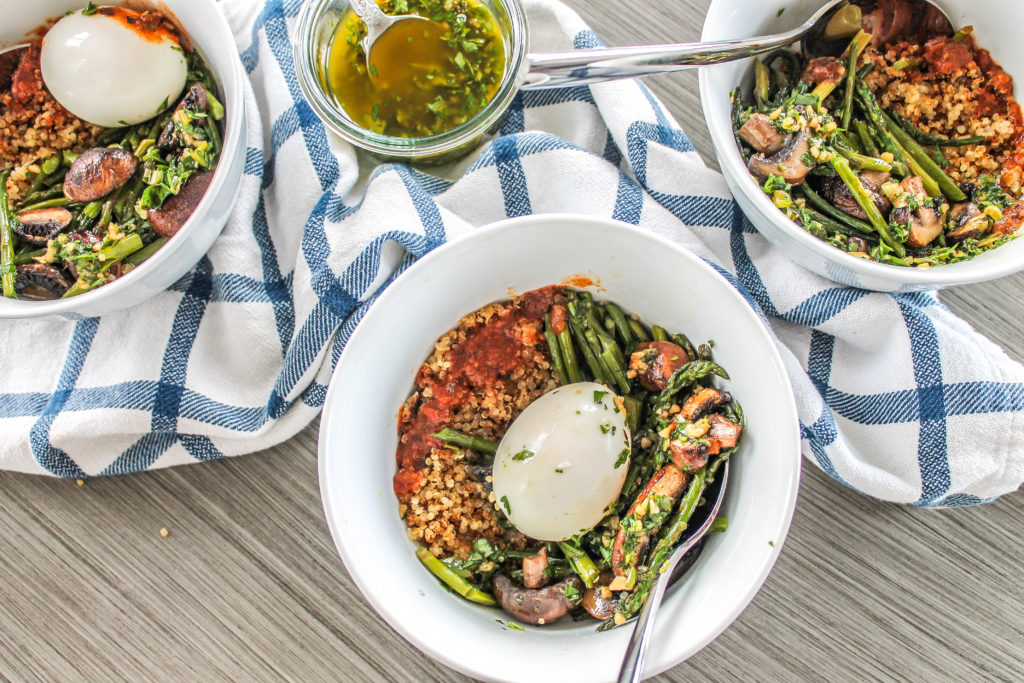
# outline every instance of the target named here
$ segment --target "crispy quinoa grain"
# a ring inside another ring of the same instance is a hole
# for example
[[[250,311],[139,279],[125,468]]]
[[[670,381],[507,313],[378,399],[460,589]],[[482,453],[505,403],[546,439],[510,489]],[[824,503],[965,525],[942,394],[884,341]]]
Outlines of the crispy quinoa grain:
[[[78,119],[59,104],[44,87],[39,66],[39,46],[34,46],[24,50],[24,55],[10,76],[9,87],[0,88],[0,167],[14,167],[8,182],[8,191],[13,202],[20,200],[28,187],[28,175],[39,172],[39,162],[63,150],[78,153],[91,147],[103,129]]]
[[[395,476],[395,489],[409,538],[427,547],[436,556],[467,556],[473,540],[482,536],[498,548],[525,548],[525,536],[503,525],[502,515],[495,510],[494,494],[470,474],[468,468],[478,457],[471,451],[445,447],[428,435],[446,427],[491,440],[499,440],[509,425],[530,403],[559,384],[542,341],[544,320],[522,298],[487,306],[467,316],[436,342],[433,351],[416,376],[416,390],[400,411],[399,473]],[[423,450],[422,464],[408,455]],[[427,432],[421,431],[417,421],[429,420]],[[487,345],[475,346],[482,339],[488,340]]]
[[[883,107],[892,109],[925,133],[954,138],[984,135],[988,138],[984,144],[961,147],[945,147],[941,150],[950,163],[945,170],[956,183],[976,182],[981,174],[989,174],[998,178],[1006,191],[1016,199],[1022,195],[1021,163],[1024,159],[1024,123],[1019,105],[1012,99],[1012,78],[992,61],[987,51],[977,48],[972,36],[954,44],[945,37],[930,40],[923,45],[900,42],[878,49],[869,49],[864,55],[876,66],[864,79]],[[894,66],[901,58],[922,67],[897,70]]]

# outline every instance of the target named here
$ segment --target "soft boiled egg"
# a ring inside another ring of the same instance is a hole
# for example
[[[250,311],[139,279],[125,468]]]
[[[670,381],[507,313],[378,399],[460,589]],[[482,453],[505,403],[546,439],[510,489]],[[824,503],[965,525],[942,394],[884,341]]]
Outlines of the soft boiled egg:
[[[187,72],[187,65],[178,37],[164,26],[158,15],[139,12],[124,7],[93,7],[66,15],[50,28],[43,41],[41,52],[41,73],[46,86],[57,101],[74,115],[88,122],[105,127],[133,125],[152,118],[174,104],[184,88]]]
[[[629,467],[630,437],[621,403],[613,392],[601,384],[582,382],[559,387],[532,402],[509,427],[497,448],[493,469],[493,488],[496,499],[513,525],[528,537],[545,541],[560,541],[593,527],[606,516],[608,506],[618,498]]]

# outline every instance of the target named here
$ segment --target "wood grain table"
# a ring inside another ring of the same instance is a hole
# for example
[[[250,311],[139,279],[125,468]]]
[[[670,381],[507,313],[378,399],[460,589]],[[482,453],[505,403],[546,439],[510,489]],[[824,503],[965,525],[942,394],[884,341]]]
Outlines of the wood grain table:
[[[316,424],[289,442],[258,455],[140,475],[75,482],[0,473],[0,678],[19,680],[399,680],[465,680],[424,656],[385,625],[362,599],[336,556],[321,512],[316,473]],[[746,612],[709,647],[663,676],[661,680],[1024,680],[1024,574],[1021,570],[1024,496],[1018,493],[979,508],[937,512],[880,504],[846,490],[807,464],[790,538],[772,575]],[[697,40],[708,0],[633,0],[570,0],[609,44]],[[942,300],[1020,360],[1024,353],[1024,276],[943,293]],[[650,80],[708,162],[715,164],[698,100],[695,74],[691,72]]]

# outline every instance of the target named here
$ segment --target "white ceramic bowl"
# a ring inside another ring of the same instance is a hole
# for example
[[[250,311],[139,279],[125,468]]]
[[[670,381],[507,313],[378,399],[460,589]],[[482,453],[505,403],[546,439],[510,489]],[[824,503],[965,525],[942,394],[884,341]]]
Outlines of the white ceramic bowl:
[[[880,291],[910,291],[929,290],[996,279],[1024,269],[1024,240],[1015,240],[969,261],[927,269],[908,268],[862,260],[839,250],[810,235],[779,212],[750,175],[736,145],[731,126],[729,93],[745,80],[751,66],[750,59],[702,69],[699,75],[699,85],[704,113],[721,167],[731,191],[750,220],[763,235],[783,249],[791,259],[818,274],[844,284]],[[748,37],[779,32],[797,27],[822,5],[821,0],[713,0],[707,14],[702,37],[706,41]],[[1007,21],[1008,3],[1004,0],[934,0],[956,26],[974,25],[979,46],[990,50],[996,61],[1017,79],[1016,96],[1021,96],[1020,79],[1024,79],[1024,42],[1019,39],[1016,22]]]
[[[565,623],[519,631],[506,630],[504,612],[475,605],[448,593],[414,556],[415,546],[406,536],[392,488],[397,440],[396,412],[413,387],[413,377],[438,338],[466,314],[490,302],[582,274],[600,283],[596,297],[610,299],[645,320],[687,333],[694,340],[714,339],[716,359],[732,374],[728,388],[744,408],[749,424],[741,451],[734,456],[724,514],[731,520],[727,533],[713,535],[686,580],[672,588],[659,615],[654,640],[648,652],[647,676],[667,669],[700,650],[727,627],[751,601],[775,562],[788,529],[797,496],[800,468],[800,446],[794,401],[784,368],[769,333],[738,292],[704,262],[672,242],[622,223],[589,217],[542,215],[503,221],[441,247],[416,263],[382,294],[351,337],[334,373],[322,418],[319,446],[320,485],[326,517],[343,562],[369,602],[406,639],[444,664],[481,679],[516,681],[604,681],[616,678],[630,628],[596,633],[595,622]]]
[[[116,281],[79,296],[66,299],[38,302],[13,300],[0,297],[0,319],[30,318],[54,315],[97,316],[138,304],[171,285],[197,263],[209,249],[226,224],[239,190],[245,158],[243,79],[242,68],[230,28],[214,0],[162,0],[158,2],[108,2],[104,4],[124,4],[136,8],[157,7],[172,14],[205,59],[220,86],[226,114],[223,149],[211,185],[194,213],[177,234],[161,249],[140,266]],[[18,42],[48,19],[86,6],[85,0],[0,0],[0,45]]]

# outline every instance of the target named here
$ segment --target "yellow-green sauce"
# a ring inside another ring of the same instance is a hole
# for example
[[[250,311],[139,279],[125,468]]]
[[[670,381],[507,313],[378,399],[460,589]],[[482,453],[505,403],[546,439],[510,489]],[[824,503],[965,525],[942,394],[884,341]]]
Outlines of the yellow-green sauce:
[[[401,21],[382,34],[372,46],[369,67],[361,43],[366,33],[364,23],[350,10],[344,14],[336,29],[328,52],[326,80],[330,91],[350,118],[361,127],[386,135],[400,137],[424,137],[442,133],[458,126],[476,115],[494,96],[504,75],[505,49],[500,29],[490,9],[478,0],[377,0],[386,14],[416,14],[431,21]]]

